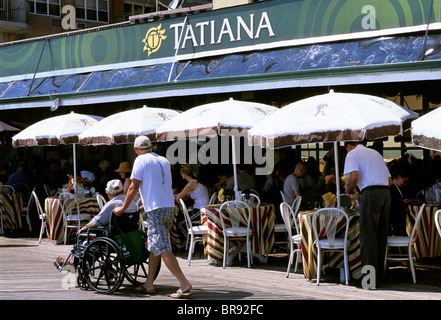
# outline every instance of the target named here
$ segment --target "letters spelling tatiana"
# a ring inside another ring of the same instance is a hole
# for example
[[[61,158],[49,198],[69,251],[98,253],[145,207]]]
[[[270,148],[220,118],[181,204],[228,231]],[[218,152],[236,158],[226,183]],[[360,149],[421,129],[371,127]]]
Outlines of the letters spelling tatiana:
[[[257,28],[254,31],[254,14],[250,14],[250,27],[246,24],[242,17],[237,16],[237,30],[233,30],[229,19],[227,17],[223,20],[221,28],[217,35],[215,31],[216,21],[214,20],[196,23],[194,26],[190,23],[185,25],[184,22],[176,24],[172,24],[169,28],[175,30],[175,49],[179,48],[180,35],[182,28],[185,28],[181,48],[184,49],[188,40],[191,40],[193,47],[204,46],[207,39],[210,45],[222,43],[223,36],[228,36],[230,42],[238,41],[242,40],[241,31],[242,30],[247,34],[250,39],[260,38],[262,30],[266,29],[270,37],[275,36],[269,17],[267,12],[262,12]],[[195,29],[199,29],[199,32],[195,32]]]

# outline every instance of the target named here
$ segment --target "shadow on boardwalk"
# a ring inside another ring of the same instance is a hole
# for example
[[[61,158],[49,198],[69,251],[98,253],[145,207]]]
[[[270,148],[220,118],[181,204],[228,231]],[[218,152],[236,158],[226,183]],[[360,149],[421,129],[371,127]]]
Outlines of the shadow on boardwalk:
[[[270,300],[284,301],[297,300],[335,300],[339,301],[370,300],[441,300],[441,258],[424,259],[418,262],[416,272],[418,284],[413,284],[411,274],[404,265],[397,265],[389,268],[386,283],[376,290],[365,290],[352,280],[348,286],[339,283],[338,272],[328,269],[318,287],[315,282],[307,281],[300,270],[296,274],[292,273],[286,279],[287,255],[280,253],[269,257],[268,263],[254,262],[251,268],[246,268],[246,262],[234,261],[233,265],[223,269],[221,263],[217,265],[202,258],[201,251],[197,251],[190,267],[186,261],[186,252],[180,251],[176,255],[185,274],[192,283],[194,295],[190,301],[234,301],[244,303],[253,300],[265,301]],[[178,282],[164,265],[155,283],[157,291],[156,295],[142,295],[137,293],[129,282],[125,281],[119,290],[113,294],[100,294],[89,290],[83,291],[76,287],[71,274],[60,272],[53,266],[53,258],[59,256],[66,257],[73,245],[57,245],[45,238],[40,246],[35,238],[11,238],[0,236],[0,300],[153,300],[174,300],[169,296],[179,288]]]

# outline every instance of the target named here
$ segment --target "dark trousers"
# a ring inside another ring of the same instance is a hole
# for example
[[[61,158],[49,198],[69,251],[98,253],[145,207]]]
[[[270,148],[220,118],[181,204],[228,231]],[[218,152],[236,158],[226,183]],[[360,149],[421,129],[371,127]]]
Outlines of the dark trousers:
[[[391,200],[389,189],[372,189],[370,190],[363,191],[360,206],[360,239],[361,261],[363,266],[368,265],[373,266],[376,271],[376,282],[381,283],[384,279],[384,264],[387,244],[387,240],[389,225],[389,211]]]

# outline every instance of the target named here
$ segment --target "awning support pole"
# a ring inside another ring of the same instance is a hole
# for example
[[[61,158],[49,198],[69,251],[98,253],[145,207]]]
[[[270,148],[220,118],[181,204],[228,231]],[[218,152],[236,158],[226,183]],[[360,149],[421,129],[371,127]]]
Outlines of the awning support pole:
[[[185,24],[186,25],[188,18],[188,16],[186,16],[182,26],[182,29],[179,38],[177,47],[175,51],[174,59],[171,67],[168,79],[168,81],[169,83],[171,79],[172,71],[173,71],[176,60],[177,54],[178,53],[182,38],[184,29]]]

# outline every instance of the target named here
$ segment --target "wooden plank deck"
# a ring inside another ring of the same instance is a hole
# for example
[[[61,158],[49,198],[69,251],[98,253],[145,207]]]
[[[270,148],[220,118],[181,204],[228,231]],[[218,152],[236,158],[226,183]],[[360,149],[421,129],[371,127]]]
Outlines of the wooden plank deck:
[[[337,275],[331,272],[325,275],[320,286],[305,279],[301,271],[297,274],[291,273],[289,278],[285,277],[288,258],[285,254],[271,255],[267,264],[256,262],[249,270],[244,262],[234,261],[233,265],[225,269],[201,258],[200,252],[196,253],[190,267],[186,262],[186,252],[177,252],[178,260],[185,274],[192,283],[195,293],[191,300],[220,300],[239,301],[264,300],[348,300],[441,300],[441,267],[438,260],[429,264],[417,264],[417,284],[412,284],[411,275],[405,267],[394,267],[388,274],[389,282],[376,290],[365,290],[351,282],[349,286],[339,283]],[[153,300],[174,300],[168,296],[178,289],[178,282],[164,265],[156,281],[157,294],[148,296],[136,293],[133,286],[126,281],[116,293],[108,295],[89,291],[83,291],[76,287],[68,288],[72,274],[57,271],[53,264],[53,258],[59,256],[67,257],[73,245],[57,245],[45,238],[40,246],[36,238],[11,238],[0,236],[0,300]]]

